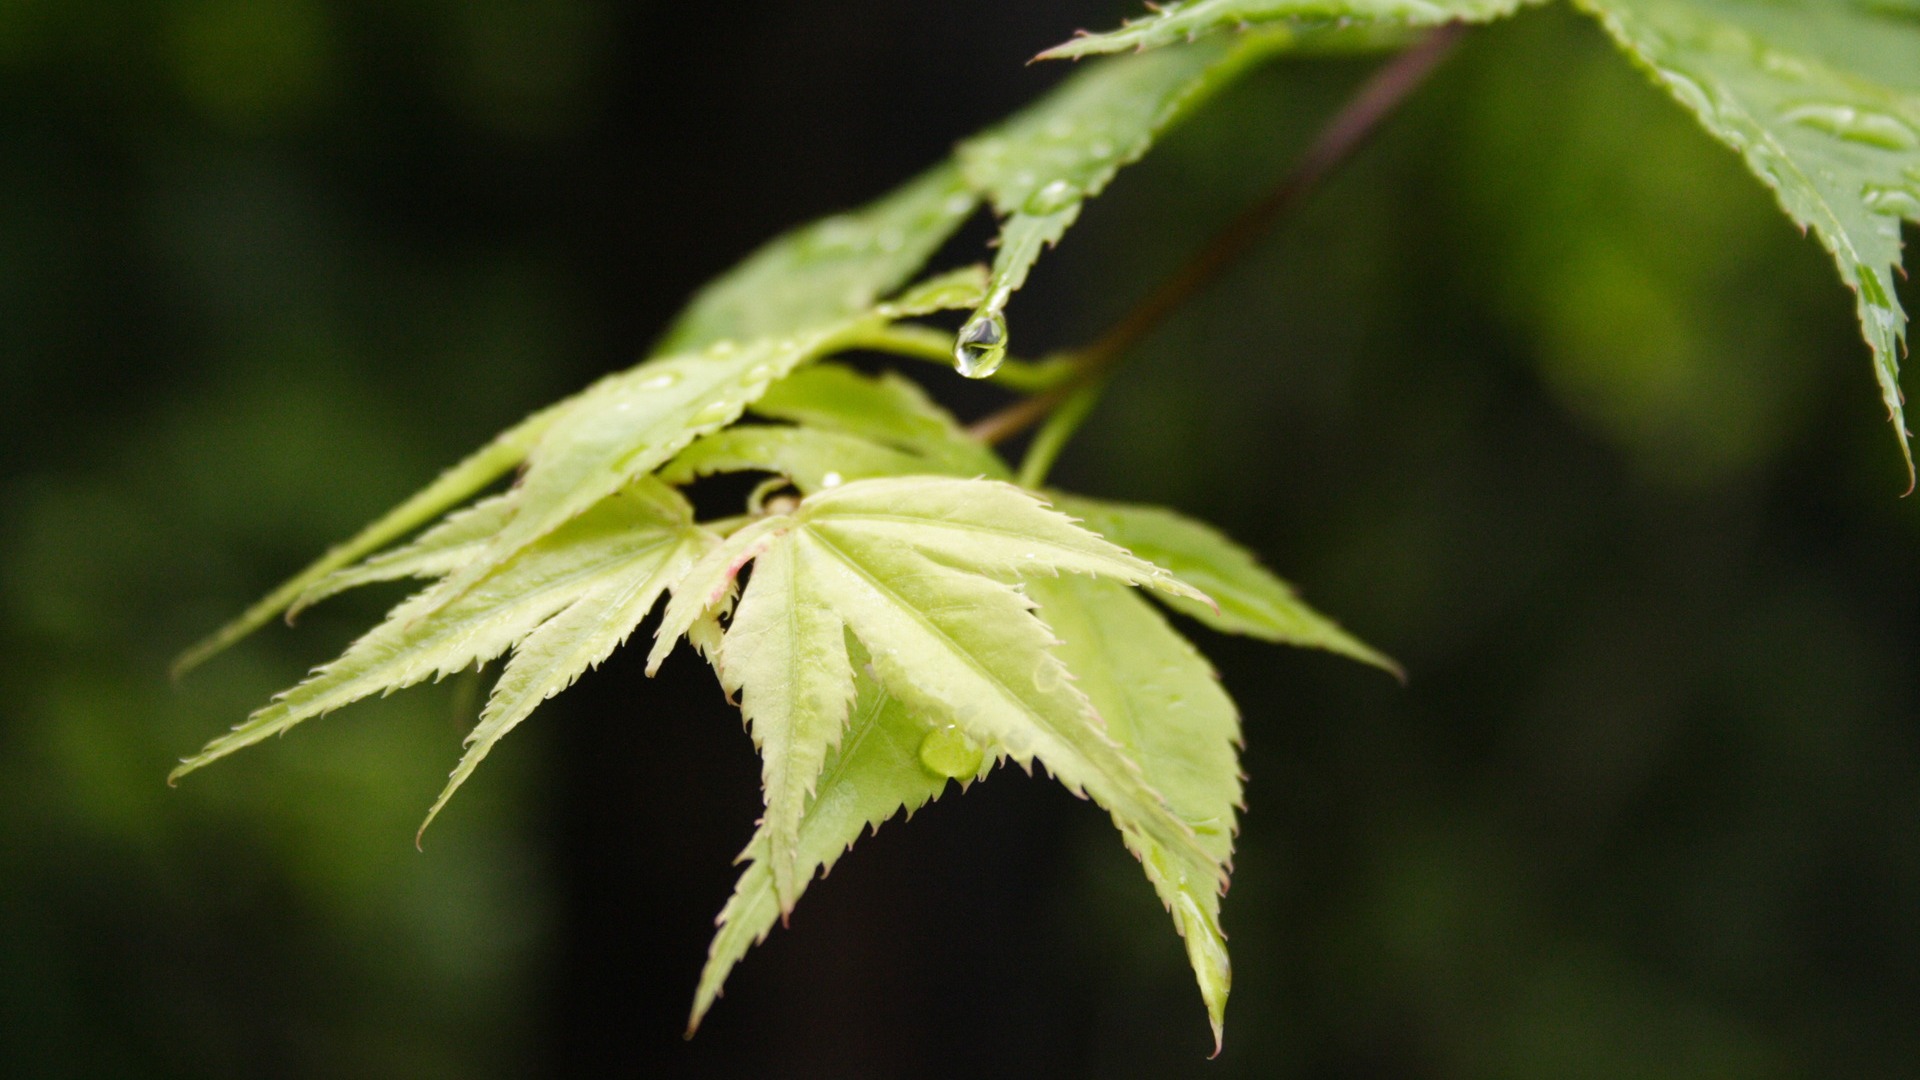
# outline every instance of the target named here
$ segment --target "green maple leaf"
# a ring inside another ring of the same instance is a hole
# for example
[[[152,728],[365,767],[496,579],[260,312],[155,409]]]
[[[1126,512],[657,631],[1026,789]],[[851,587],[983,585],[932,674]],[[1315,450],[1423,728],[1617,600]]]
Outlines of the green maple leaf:
[[[1204,600],[1200,593],[1077,526],[1030,494],[998,481],[915,477],[854,482],[805,499],[791,514],[770,516],[735,534],[676,585],[655,646],[654,664],[746,563],[755,567],[719,652],[722,684],[742,694],[742,704],[767,755],[766,851],[781,909],[790,910],[799,893],[799,832],[807,797],[846,725],[853,678],[844,638],[849,630],[869,653],[880,684],[918,716],[936,718],[978,744],[996,747],[1026,766],[1039,759],[1063,784],[1106,807],[1120,831],[1160,850],[1190,850],[1205,860],[1189,825],[1172,815],[1125,752],[1105,734],[1097,714],[1051,647],[1054,640],[1015,581],[1065,572],[1103,576]]]
[[[1901,220],[1920,222],[1920,21],[1912,4],[1866,0],[1575,0],[1576,5],[1596,17],[1620,47],[1695,116],[1709,133],[1738,152],[1751,171],[1774,192],[1784,212],[1804,230],[1811,230],[1834,258],[1840,278],[1856,294],[1856,312],[1874,361],[1875,375],[1911,479],[1914,471],[1899,382],[1907,318],[1896,297],[1894,276],[1901,266]],[[1198,0],[1169,6],[1114,31],[1077,38],[1041,55],[1070,57],[1164,46],[1233,28],[1300,25],[1335,17],[1418,27],[1452,21],[1482,22],[1512,14],[1521,4],[1512,0]]]
[[[406,559],[429,558],[451,567],[446,587],[433,593],[442,602],[453,600],[505,565],[515,554],[637,478],[646,476],[699,437],[726,428],[777,381],[822,356],[856,346],[900,320],[975,303],[981,289],[978,271],[969,269],[929,279],[892,302],[750,341],[714,341],[696,351],[659,357],[612,376],[522,421],[400,505],[299,573],[176,661],[175,675],[184,673],[290,608],[314,600],[353,581],[412,576],[417,570],[375,560],[327,585],[325,580],[469,499],[518,466],[522,471],[509,504],[494,504],[499,516],[469,519],[458,550],[432,555],[414,549]]]
[[[172,780],[252,744],[355,701],[451,674],[515,650],[449,784],[428,815],[428,822],[499,739],[543,701],[610,653],[646,614],[667,586],[718,539],[693,523],[690,506],[677,492],[648,478],[633,482],[508,560],[478,586],[449,598],[445,579],[406,600],[338,657],[174,769]],[[393,561],[432,551],[447,533],[428,534]]]
[[[1799,226],[1812,230],[1835,259],[1841,279],[1856,293],[1856,310],[1875,362],[1876,377],[1912,477],[1913,470],[1899,384],[1899,358],[1905,349],[1906,316],[1896,297],[1894,275],[1901,261],[1901,219],[1920,223],[1920,22],[1913,9],[1851,0],[1587,0],[1580,5],[1598,17],[1615,40],[1715,136],[1736,150]]]

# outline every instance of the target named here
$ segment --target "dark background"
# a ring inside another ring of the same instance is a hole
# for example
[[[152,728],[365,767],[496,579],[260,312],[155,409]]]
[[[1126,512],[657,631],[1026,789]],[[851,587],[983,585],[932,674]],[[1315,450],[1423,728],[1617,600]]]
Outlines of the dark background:
[[[167,789],[168,765],[330,655],[393,597],[349,597],[261,635],[174,687],[167,658],[497,429],[640,353],[693,288],[779,229],[885,191],[1065,73],[1028,56],[1130,5],[939,0],[678,5],[551,0],[0,0],[0,1014],[0,1075],[28,1077],[947,1076],[1744,1077],[1913,1075],[1920,1043],[1920,531],[1845,290],[1754,181],[1575,15],[1552,9],[1478,32],[1381,138],[1229,277],[1141,348],[1056,478],[1089,493],[1168,503],[1219,522],[1412,673],[1406,689],[1354,664],[1196,633],[1245,711],[1250,802],[1226,913],[1237,973],[1223,1057],[1208,1064],[1205,1017],[1169,921],[1099,812],[1013,770],[866,840],[739,971],[696,1041],[679,1037],[696,974],[757,808],[755,757],[709,676],[681,654],[650,684],[631,648],[516,732],[415,853],[411,837],[485,691],[472,675],[355,707]],[[1276,176],[1375,60],[1295,60],[1256,73],[1119,180],[1011,308],[1016,345],[1028,354],[1089,339]],[[971,416],[999,399],[931,369],[927,385]]]

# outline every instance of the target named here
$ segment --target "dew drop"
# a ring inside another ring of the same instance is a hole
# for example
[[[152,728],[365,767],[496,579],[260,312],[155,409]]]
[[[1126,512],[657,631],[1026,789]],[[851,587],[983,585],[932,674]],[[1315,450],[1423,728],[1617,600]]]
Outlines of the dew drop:
[[[1064,180],[1055,180],[1040,188],[1029,197],[1023,208],[1025,213],[1036,216],[1050,215],[1066,209],[1080,198],[1080,191]]]
[[[1892,150],[1908,150],[1920,145],[1920,135],[1904,121],[1890,114],[1842,104],[1807,103],[1789,108],[1782,115],[1785,120],[1861,144]]]
[[[843,475],[836,471],[830,471],[823,475],[821,479],[821,487],[825,489],[835,488],[841,486],[844,482]]]
[[[681,378],[679,372],[669,371],[663,371],[640,382],[637,388],[641,390],[660,390],[668,388],[679,382]]]
[[[956,779],[977,775],[984,758],[982,749],[954,724],[947,724],[933,729],[924,736],[918,749],[918,755],[923,767],[935,775]]]
[[[698,425],[713,423],[722,423],[732,418],[734,409],[728,402],[720,401],[714,401],[702,407],[691,418],[692,423]]]
[[[1916,219],[1920,219],[1920,196],[1904,188],[1887,186],[1867,185],[1862,192],[1862,199],[1869,208],[1880,213]]]
[[[954,352],[956,368],[964,377],[980,379],[991,376],[1000,366],[1007,352],[1007,322],[998,311],[984,311],[975,314],[961,329],[957,337]]]

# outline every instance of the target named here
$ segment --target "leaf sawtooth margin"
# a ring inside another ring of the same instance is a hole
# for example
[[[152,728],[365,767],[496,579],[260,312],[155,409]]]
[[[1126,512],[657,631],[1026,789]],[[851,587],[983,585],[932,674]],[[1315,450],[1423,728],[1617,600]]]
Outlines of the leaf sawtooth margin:
[[[767,626],[780,626],[782,603],[818,604],[851,630],[870,655],[881,684],[919,716],[953,724],[979,744],[998,747],[1026,767],[1037,759],[1063,784],[1103,805],[1120,829],[1168,849],[1197,849],[1191,830],[1142,779],[1138,765],[1106,735],[1099,717],[1053,650],[1056,641],[1016,582],[1068,572],[1103,577],[1203,600],[1203,594],[1081,528],[1032,494],[1000,481],[935,477],[861,480],[806,498],[791,515],[770,516],[730,538],[676,584],[649,663],[657,665],[677,636],[703,616],[742,567],[780,551],[774,574],[750,576],[740,607],[762,610],[745,634],[738,614],[721,648],[721,681],[751,697],[758,681],[790,669],[781,662],[756,667],[756,650],[770,648]],[[797,836],[797,820],[784,816],[767,841],[785,861]],[[810,730],[838,730],[831,718],[845,715],[840,700],[822,694],[823,714],[805,720]],[[810,751],[802,769],[792,772],[810,785],[817,777]],[[789,688],[760,686],[766,699],[779,701]],[[810,581],[805,599],[796,598],[793,577]],[[782,889],[783,906],[798,890]]]
[[[1078,495],[1052,494],[1055,507],[1079,519],[1085,527],[1204,591],[1211,603],[1202,605],[1180,596],[1161,596],[1163,603],[1215,630],[1292,646],[1321,649],[1377,667],[1404,681],[1405,673],[1398,663],[1358,638],[1301,599],[1294,587],[1263,566],[1254,554],[1212,526],[1163,507],[1095,499]]]
[[[234,752],[355,701],[438,678],[490,660],[517,646],[540,658],[509,665],[454,778],[433,809],[435,813],[492,745],[537,704],[618,645],[697,551],[714,542],[692,519],[692,510],[678,491],[642,478],[515,556],[480,584],[448,603],[442,599],[443,585],[433,585],[402,602],[340,656],[181,763],[169,776],[170,782]]]
[[[1868,4],[1824,0],[1577,0],[1576,6],[1593,15],[1626,53],[1718,139],[1736,151],[1803,232],[1810,229],[1833,257],[1841,280],[1855,293],[1857,315],[1874,360],[1876,380],[1896,434],[1912,491],[1914,466],[1899,380],[1899,360],[1906,351],[1907,315],[1897,300],[1895,273],[1902,272],[1901,220],[1920,223],[1920,20]]]
[[[1115,583],[1075,575],[1029,583],[1040,614],[1062,639],[1057,650],[1105,721],[1108,734],[1129,751],[1150,783],[1194,830],[1197,848],[1165,848],[1132,834],[1125,837],[1182,937],[1214,1033],[1216,1055],[1221,1046],[1232,973],[1219,911],[1224,889],[1209,875],[1214,866],[1230,867],[1243,795],[1238,756],[1241,739],[1238,713],[1207,660],[1135,591]]]

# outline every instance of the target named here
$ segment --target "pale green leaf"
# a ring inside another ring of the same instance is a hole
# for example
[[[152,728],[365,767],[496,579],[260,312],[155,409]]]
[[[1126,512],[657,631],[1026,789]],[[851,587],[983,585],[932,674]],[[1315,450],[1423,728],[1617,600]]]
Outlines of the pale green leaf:
[[[725,339],[740,341],[787,334],[862,313],[909,279],[978,204],[951,164],[942,164],[861,210],[816,221],[773,240],[696,296],[655,351],[663,353],[693,351]]]
[[[637,552],[615,572],[599,577],[594,585],[520,641],[492,691],[478,724],[466,740],[467,749],[419,829],[421,835],[462,784],[468,779],[495,744],[548,699],[566,689],[586,671],[597,666],[619,647],[652,609],[669,584],[683,575],[695,557],[716,543],[716,538],[677,515],[645,525],[644,530],[661,538],[657,544]]]
[[[1842,280],[1855,291],[1857,313],[1874,358],[1877,380],[1912,475],[1897,363],[1905,347],[1906,316],[1896,298],[1894,277],[1901,263],[1901,218],[1920,222],[1920,23],[1912,13],[1854,0],[1582,0],[1618,43],[1774,190],[1784,211],[1833,253]]]
[[[453,673],[501,654],[550,618],[599,587],[632,577],[636,567],[655,567],[666,551],[685,540],[692,510],[672,489],[644,480],[608,499],[521,553],[457,598],[447,602],[444,581],[399,604],[382,623],[352,644],[345,653],[217,739],[173,771],[173,779],[311,718],[362,698]]]
[[[800,823],[796,848],[796,889],[803,891],[817,873],[825,873],[865,831],[875,828],[904,810],[908,815],[941,793],[949,778],[926,769],[919,760],[920,747],[933,725],[914,716],[867,672],[867,658],[856,642],[852,660],[857,694],[842,744],[829,755],[819,776],[815,797]],[[754,944],[764,940],[780,917],[781,907],[768,860],[770,838],[763,824],[741,858],[748,862],[722,912],[697,989],[688,1029],[692,1033],[718,996],[728,974]],[[988,755],[977,775],[983,776],[998,763]]]
[[[1164,847],[1134,835],[1127,837],[1183,939],[1211,1020],[1218,1050],[1232,973],[1219,917],[1221,890],[1216,876],[1218,867],[1230,864],[1242,793],[1237,751],[1240,739],[1237,712],[1207,661],[1136,593],[1114,582],[1075,577],[1031,582],[1028,591],[1039,605],[1039,615],[1061,639],[1056,651],[1105,722],[1107,733],[1139,762],[1144,778],[1193,829],[1198,847]]]
[[[1020,490],[996,481],[919,478],[859,481],[803,500],[791,517],[771,516],[737,535],[691,570],[668,607],[654,657],[724,588],[724,583],[749,560],[790,548],[793,573],[806,581],[806,602],[829,608],[863,643],[883,684],[921,717],[952,725],[979,744],[1002,747],[1025,766],[1037,758],[1068,788],[1090,795],[1111,814],[1118,828],[1164,847],[1195,846],[1192,832],[1142,779],[1138,767],[1105,733],[1095,712],[1051,648],[1052,633],[1031,614],[1032,603],[1009,579],[1074,571],[1198,594],[1078,527]],[[742,626],[737,618],[722,649],[723,671],[751,656],[764,631],[734,644]]]
[[[1292,23],[1309,29],[1320,23],[1433,26],[1453,21],[1485,22],[1509,15],[1531,0],[1192,0],[1158,6],[1153,13],[1131,20],[1118,29],[1100,34],[1084,34],[1041,54],[1046,59],[1075,58],[1099,54],[1151,49],[1195,40],[1218,31]]]
[[[840,364],[822,364],[807,368],[774,385],[751,409],[758,415],[824,430],[854,435],[900,450],[912,452],[939,463],[938,472],[1005,478],[1006,467],[991,449],[968,437],[947,411],[935,404],[917,384],[893,372],[870,378]]]
[[[840,743],[854,692],[854,674],[846,647],[846,629],[828,600],[819,594],[822,582],[814,575],[797,572],[793,546],[775,543],[760,555],[721,647],[719,674],[729,694],[737,693],[754,741],[762,756],[767,852],[782,913],[790,912],[799,894],[797,845],[802,814],[831,749]]]
[[[990,375],[1004,353],[1006,338],[1001,312],[1044,250],[1056,243],[1077,217],[1085,200],[1101,193],[1120,168],[1142,157],[1158,136],[1258,60],[1287,46],[1293,35],[1284,32],[1205,42],[1187,48],[1107,61],[1076,75],[1042,100],[1006,122],[962,144],[956,154],[968,183],[986,196],[1003,219],[999,248],[985,297],[960,337],[977,345],[978,365],[968,374]]]
[[[1399,677],[1403,673],[1396,663],[1356,638],[1300,599],[1292,586],[1261,565],[1253,554],[1210,526],[1161,507],[1103,501],[1077,496],[1051,495],[1057,509],[1077,519],[1090,530],[1206,593],[1212,606],[1177,597],[1163,598],[1171,607],[1217,630],[1284,644],[1323,649],[1383,668]]]

